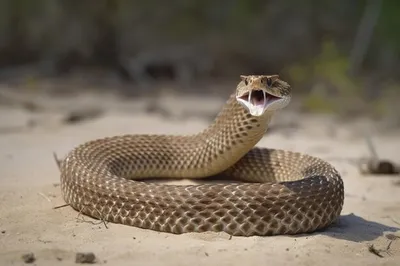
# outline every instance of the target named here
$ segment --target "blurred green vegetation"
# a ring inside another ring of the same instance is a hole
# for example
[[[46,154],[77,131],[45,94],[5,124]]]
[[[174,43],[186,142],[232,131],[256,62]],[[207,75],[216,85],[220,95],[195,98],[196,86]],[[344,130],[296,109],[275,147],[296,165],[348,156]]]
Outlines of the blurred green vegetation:
[[[382,117],[392,110],[392,106],[388,105],[391,100],[399,96],[400,88],[400,84],[391,80],[384,82],[381,81],[371,88],[376,92],[370,97],[365,91],[369,86],[370,80],[362,77],[353,77],[349,74],[350,62],[348,57],[340,53],[335,45],[332,41],[325,41],[322,45],[321,53],[310,59],[302,63],[296,63],[289,66],[285,71],[294,84],[299,87],[302,92],[306,91],[303,103],[304,110],[315,112],[322,112],[329,113],[346,114],[362,110],[367,110],[372,114],[378,117]]]
[[[300,88],[308,88],[309,92],[304,102],[304,106],[307,110],[325,112],[338,112],[342,107],[336,103],[347,98],[355,98],[361,96],[362,82],[348,74],[350,63],[348,58],[340,53],[335,45],[332,41],[325,41],[322,45],[322,49],[321,53],[303,63],[295,63],[288,67],[287,72],[293,83]]]
[[[382,4],[382,8],[376,28],[377,33],[376,38],[381,39],[381,42],[389,46],[397,52],[400,52],[400,33],[399,35],[400,21],[399,15],[400,7],[400,2],[396,0],[384,0]]]
[[[207,73],[201,77],[231,78],[243,74],[280,73],[285,74],[298,91],[307,95],[304,104],[305,109],[339,113],[342,109],[338,104],[352,100],[351,108],[367,104],[372,109],[384,114],[386,107],[379,99],[392,98],[400,93],[399,83],[400,65],[400,36],[398,32],[400,25],[400,2],[395,0],[382,0],[377,21],[373,22],[367,7],[373,0],[280,1],[264,0],[228,0],[216,1],[172,0],[168,2],[157,0],[139,0],[135,1],[121,0],[2,0],[0,4],[0,74],[9,67],[40,62],[51,62],[59,76],[78,66],[103,66],[115,69],[147,52],[155,54],[145,64],[151,64],[167,55],[172,64],[178,64],[185,47],[190,47],[189,53],[195,63],[207,57],[212,64]],[[354,42],[358,33],[363,30],[362,20],[371,21],[373,35],[360,44]],[[354,74],[349,71],[356,66],[351,58],[358,49],[357,45],[365,45],[360,64]]]

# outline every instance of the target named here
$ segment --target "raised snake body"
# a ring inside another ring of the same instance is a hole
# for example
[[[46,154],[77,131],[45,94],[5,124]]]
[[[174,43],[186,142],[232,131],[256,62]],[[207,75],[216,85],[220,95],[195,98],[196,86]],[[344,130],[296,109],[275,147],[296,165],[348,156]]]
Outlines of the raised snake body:
[[[275,111],[282,108],[288,104],[291,94],[291,87],[276,76],[242,76],[236,91],[228,100],[212,125],[199,134],[188,136],[158,135],[124,135],[90,141],[73,149],[61,163],[61,188],[64,199],[71,206],[82,213],[98,219],[154,230],[179,234],[189,232],[220,231],[239,236],[307,233],[323,228],[335,221],[342,209],[344,197],[343,181],[337,171],[325,161],[308,155],[287,151],[253,147],[262,138]],[[242,181],[233,183],[205,184],[184,186],[149,183],[142,180],[148,178],[203,178],[216,175]]]

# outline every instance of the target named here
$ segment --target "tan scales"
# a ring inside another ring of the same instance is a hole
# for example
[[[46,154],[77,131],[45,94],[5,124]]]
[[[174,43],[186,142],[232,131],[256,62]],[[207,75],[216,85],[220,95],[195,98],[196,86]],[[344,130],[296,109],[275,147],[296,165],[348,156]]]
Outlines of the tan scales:
[[[82,213],[98,219],[159,231],[179,234],[190,232],[220,231],[239,236],[290,234],[305,233],[324,228],[336,220],[342,209],[344,198],[343,182],[338,172],[328,163],[318,158],[295,152],[254,147],[263,136],[274,113],[289,104],[291,96],[291,87],[276,75],[242,76],[235,93],[230,97],[213,123],[203,131],[197,134],[188,136],[160,135],[128,135],[111,137],[87,142],[73,149],[60,164],[61,176],[61,190],[66,203]],[[145,182],[145,178],[204,178],[216,175],[238,181],[231,183],[207,184],[183,186],[158,184]]]

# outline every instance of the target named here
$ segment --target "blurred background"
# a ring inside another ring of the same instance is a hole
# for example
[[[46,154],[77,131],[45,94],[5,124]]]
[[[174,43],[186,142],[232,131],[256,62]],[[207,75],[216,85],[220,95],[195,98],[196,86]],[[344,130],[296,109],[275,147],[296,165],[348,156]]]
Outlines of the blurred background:
[[[125,96],[138,97],[158,94],[165,86],[176,92],[199,95],[218,95],[225,100],[237,83],[241,74],[278,74],[293,86],[296,100],[303,111],[333,113],[341,115],[369,115],[378,119],[390,115],[400,124],[400,108],[397,103],[400,98],[400,16],[400,2],[395,0],[306,0],[302,1],[242,0],[201,1],[185,0],[135,0],[0,0],[0,83],[5,87],[23,91],[27,90],[63,93],[91,90],[97,93],[108,91]]]

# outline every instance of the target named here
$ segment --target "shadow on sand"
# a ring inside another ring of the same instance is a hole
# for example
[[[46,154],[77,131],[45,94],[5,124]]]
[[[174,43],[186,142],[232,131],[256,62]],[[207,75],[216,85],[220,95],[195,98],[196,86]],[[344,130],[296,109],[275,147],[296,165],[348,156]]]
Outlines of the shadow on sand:
[[[351,214],[345,215],[340,216],[339,221],[330,227],[320,232],[315,233],[329,236],[334,238],[347,240],[349,241],[358,242],[371,241],[381,236],[385,235],[385,232],[396,232],[400,230],[400,228],[396,227],[389,226],[379,223],[367,220],[352,213]]]

